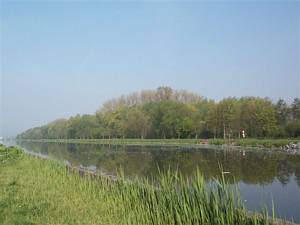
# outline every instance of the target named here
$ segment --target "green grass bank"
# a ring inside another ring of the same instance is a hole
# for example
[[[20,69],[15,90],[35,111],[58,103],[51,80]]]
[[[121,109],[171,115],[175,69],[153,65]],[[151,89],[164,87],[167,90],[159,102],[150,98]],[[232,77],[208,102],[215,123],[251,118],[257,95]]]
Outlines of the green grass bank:
[[[163,174],[154,187],[149,180],[139,180],[127,181],[121,176],[119,180],[113,181],[100,177],[81,176],[77,173],[71,173],[67,171],[65,166],[55,161],[42,159],[25,154],[21,150],[11,147],[0,146],[0,224],[11,225],[34,225],[53,224],[62,225],[66,224],[75,225],[112,224],[128,224],[139,225],[144,224],[161,225],[176,224],[180,225],[199,224],[225,225],[236,224],[245,225],[282,224],[267,215],[249,214],[242,203],[234,204],[234,190],[229,188],[224,180],[222,182],[214,181],[211,187],[207,187],[201,174],[197,172],[193,180],[186,180],[178,174]]]
[[[25,140],[39,142],[44,142],[67,143],[84,143],[99,144],[132,145],[158,145],[181,146],[186,147],[190,146],[194,146],[194,147],[206,145],[219,146],[223,145],[230,147],[237,146],[259,148],[279,148],[287,145],[291,143],[299,143],[300,139],[255,139],[251,138],[241,139],[184,139],[131,139],[113,138],[111,139],[22,139]]]

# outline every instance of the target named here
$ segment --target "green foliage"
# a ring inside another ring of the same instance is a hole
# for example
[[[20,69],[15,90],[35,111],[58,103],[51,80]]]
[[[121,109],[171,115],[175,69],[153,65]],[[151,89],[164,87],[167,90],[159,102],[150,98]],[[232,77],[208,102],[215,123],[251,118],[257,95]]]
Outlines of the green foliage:
[[[278,122],[278,124],[282,125],[283,126],[285,125],[288,119],[290,111],[290,109],[288,105],[283,99],[279,99],[276,104],[275,106],[276,114],[276,118]]]
[[[293,119],[300,120],[300,100],[299,98],[295,98],[291,106],[291,111]]]
[[[8,148],[2,145],[0,145],[0,165],[3,164],[8,163],[6,162],[11,162],[19,158],[22,153],[21,152],[21,151],[13,147],[10,147]]]
[[[136,138],[142,138],[147,137],[148,133],[151,128],[151,122],[149,117],[144,111],[137,107],[134,108],[130,110],[128,110],[124,124],[125,131],[124,132],[126,136]]]
[[[223,139],[210,139],[209,142],[210,145],[221,145],[226,144],[226,141]]]
[[[291,137],[299,137],[300,135],[300,119],[295,121],[294,121],[287,124],[286,129],[287,134]]]
[[[49,124],[28,130],[19,135],[18,138],[27,139],[79,139],[120,138],[159,138],[163,139],[168,138],[222,138],[226,139],[239,138],[243,129],[246,133],[246,137],[258,138],[277,137],[300,137],[299,127],[300,115],[300,100],[296,98],[290,106],[281,99],[275,104],[266,98],[251,97],[235,98],[225,98],[219,102],[215,102],[185,91],[177,91],[167,87],[161,87],[154,91],[144,91],[127,96],[123,96],[118,99],[104,103],[101,109],[94,115],[77,115],[67,120],[63,119],[59,119]]]

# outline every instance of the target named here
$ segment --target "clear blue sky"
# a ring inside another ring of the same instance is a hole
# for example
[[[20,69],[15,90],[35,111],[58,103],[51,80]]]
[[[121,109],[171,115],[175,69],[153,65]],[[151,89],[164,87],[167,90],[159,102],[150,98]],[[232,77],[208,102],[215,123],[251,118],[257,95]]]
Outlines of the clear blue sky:
[[[290,102],[294,97],[300,97],[299,51],[300,27],[300,1],[260,1],[168,2],[127,3],[123,2],[83,2],[51,1],[47,3],[39,1],[9,1],[1,0],[1,108],[0,135],[15,135],[25,129],[49,122],[57,118],[68,117],[77,113],[93,113],[106,100],[141,89],[153,89],[165,84],[176,89],[186,89],[216,100],[231,96],[267,96],[275,101],[281,97]]]

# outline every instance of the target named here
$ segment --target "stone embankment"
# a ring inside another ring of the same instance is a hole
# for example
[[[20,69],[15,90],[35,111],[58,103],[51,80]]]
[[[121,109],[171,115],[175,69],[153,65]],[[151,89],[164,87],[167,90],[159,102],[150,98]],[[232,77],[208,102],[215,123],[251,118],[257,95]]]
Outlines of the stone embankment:
[[[299,154],[300,156],[300,142],[296,143],[298,144],[293,143],[289,143],[288,145],[283,146],[280,148],[281,150],[291,154]]]

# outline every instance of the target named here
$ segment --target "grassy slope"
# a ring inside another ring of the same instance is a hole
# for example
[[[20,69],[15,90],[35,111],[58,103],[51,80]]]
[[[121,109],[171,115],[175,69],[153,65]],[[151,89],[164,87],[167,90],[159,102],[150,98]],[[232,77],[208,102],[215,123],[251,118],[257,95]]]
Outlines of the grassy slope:
[[[233,204],[233,193],[217,183],[214,189],[207,189],[204,183],[203,177],[199,174],[193,182],[189,184],[178,176],[169,175],[162,176],[159,190],[146,182],[135,181],[128,183],[123,180],[114,182],[101,178],[95,180],[81,177],[76,174],[69,174],[64,166],[52,161],[44,160],[27,155],[13,148],[7,149],[0,146],[0,224],[17,224],[21,225],[38,224],[55,224],[59,225],[70,224],[74,225],[97,224],[151,224],[155,225],[180,224],[186,225],[191,224],[268,224],[266,217],[264,219],[254,216],[249,219],[249,215],[241,205],[237,211]],[[174,188],[174,182],[177,182],[179,189]]]
[[[22,154],[17,159],[8,161],[0,165],[0,224],[18,224],[23,225],[28,224],[61,224],[79,225],[90,224],[120,224],[118,217],[118,212],[115,208],[111,210],[112,205],[109,202],[107,190],[101,190],[101,188],[87,180],[83,181],[79,176],[69,176],[64,167],[50,161],[45,161]]]

